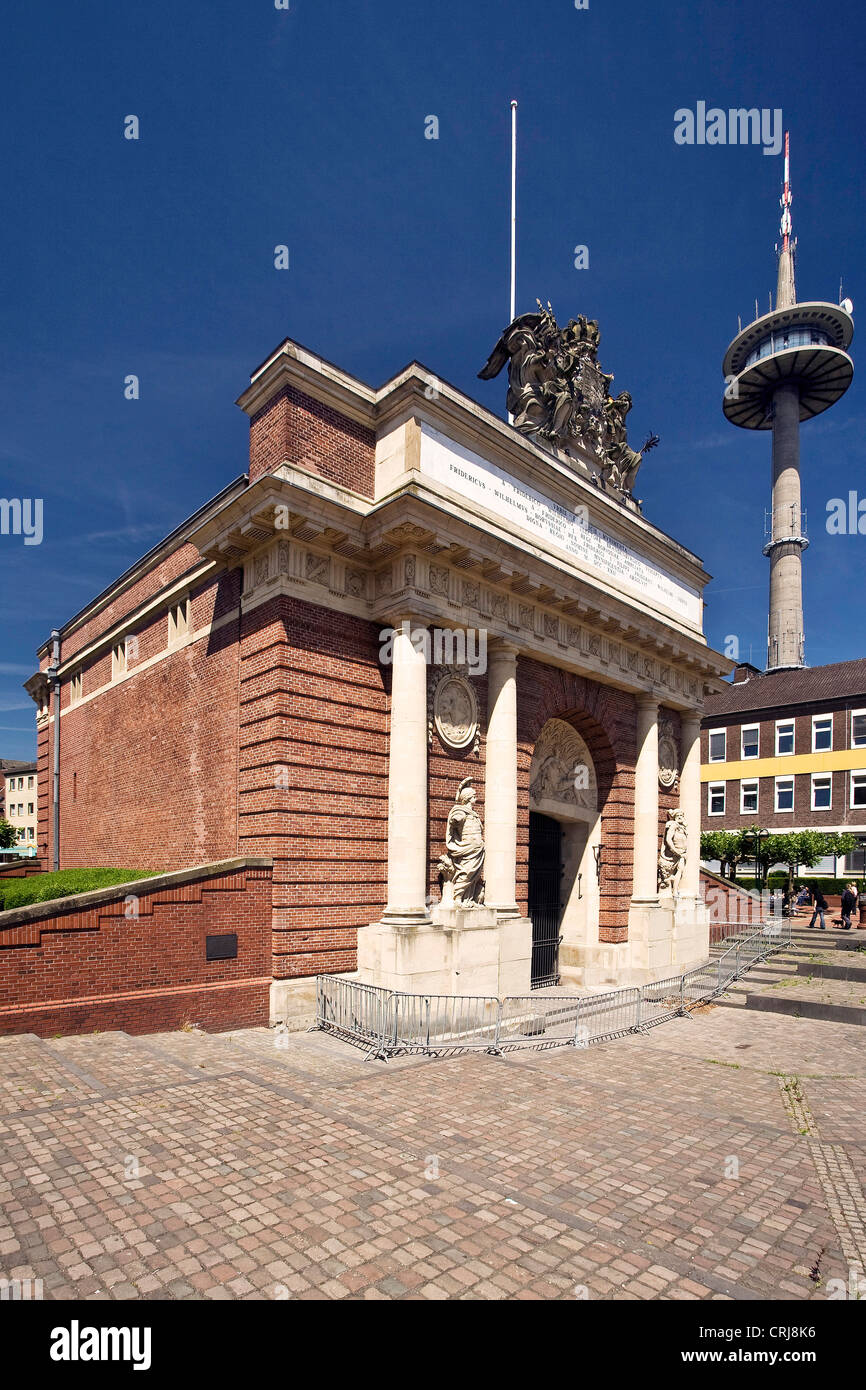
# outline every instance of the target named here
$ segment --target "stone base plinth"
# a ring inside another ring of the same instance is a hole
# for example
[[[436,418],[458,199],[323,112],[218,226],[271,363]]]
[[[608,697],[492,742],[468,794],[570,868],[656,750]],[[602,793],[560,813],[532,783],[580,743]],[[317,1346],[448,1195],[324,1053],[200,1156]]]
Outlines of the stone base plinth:
[[[432,911],[430,924],[404,925],[381,921],[360,930],[358,937],[358,979],[364,983],[410,993],[502,996],[529,993],[532,931],[529,918],[501,917],[492,907],[436,907]]]
[[[584,988],[605,988],[632,987],[681,973],[706,962],[709,957],[709,914],[702,899],[679,897],[675,902],[669,893],[656,898],[632,900],[629,912],[627,941],[613,944],[601,943],[589,946],[563,944],[560,953],[561,983]]]

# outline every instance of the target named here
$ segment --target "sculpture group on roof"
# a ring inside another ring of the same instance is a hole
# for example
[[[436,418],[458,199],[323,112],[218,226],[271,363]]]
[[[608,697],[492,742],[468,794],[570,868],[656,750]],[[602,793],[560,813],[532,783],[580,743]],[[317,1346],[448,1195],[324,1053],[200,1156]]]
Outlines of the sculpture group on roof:
[[[638,453],[627,442],[626,418],[633,405],[627,390],[614,397],[609,393],[613,375],[602,372],[597,361],[600,333],[598,322],[579,315],[560,330],[549,302],[545,308],[538,300],[538,312],[519,315],[504,331],[479,376],[484,379],[495,378],[507,361],[509,369],[507,406],[517,430],[564,451],[575,440],[600,462],[600,483],[630,497],[644,453],[659,442],[652,434]]]

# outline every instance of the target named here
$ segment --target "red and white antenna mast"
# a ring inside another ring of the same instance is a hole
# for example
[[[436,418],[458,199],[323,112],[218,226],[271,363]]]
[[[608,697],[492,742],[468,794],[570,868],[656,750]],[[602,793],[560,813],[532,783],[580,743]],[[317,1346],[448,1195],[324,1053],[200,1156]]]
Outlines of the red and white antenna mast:
[[[790,184],[789,161],[789,132],[785,132],[784,179],[783,193],[780,202],[782,213],[780,228],[783,240],[782,249],[788,252],[792,227],[791,211],[792,197]]]

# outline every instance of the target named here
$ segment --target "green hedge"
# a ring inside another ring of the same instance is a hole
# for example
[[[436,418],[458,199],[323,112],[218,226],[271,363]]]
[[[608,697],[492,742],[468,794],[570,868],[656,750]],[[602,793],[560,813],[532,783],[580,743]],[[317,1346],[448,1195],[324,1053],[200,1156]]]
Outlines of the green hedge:
[[[26,879],[13,879],[0,883],[0,907],[5,910],[88,892],[96,889],[156,876],[163,870],[147,871],[97,867],[93,868],[74,868],[51,873],[38,874]]]
[[[855,878],[834,878],[812,877],[807,870],[794,877],[794,885],[815,884],[826,894],[841,894],[848,882],[855,882],[858,892],[862,890],[862,880]],[[784,889],[787,885],[787,874],[774,872],[769,875],[767,887],[771,890],[776,889]],[[738,886],[757,890],[759,886],[758,882],[754,877],[742,876],[737,879]]]

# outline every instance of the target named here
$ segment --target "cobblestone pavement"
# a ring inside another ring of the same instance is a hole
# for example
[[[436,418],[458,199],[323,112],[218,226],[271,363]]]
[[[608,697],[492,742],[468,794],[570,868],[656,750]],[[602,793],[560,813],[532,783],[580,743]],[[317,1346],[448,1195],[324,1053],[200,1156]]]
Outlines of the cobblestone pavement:
[[[215,1037],[192,1032],[133,1038],[117,1033],[51,1040],[0,1038],[0,1277],[42,1280],[45,1298],[826,1299],[829,1279],[849,1280],[864,1258],[866,1123],[862,1100],[866,1061],[862,1028],[708,1007],[639,1036],[587,1049],[365,1062],[351,1046],[322,1034],[278,1036],[263,1029]]]

